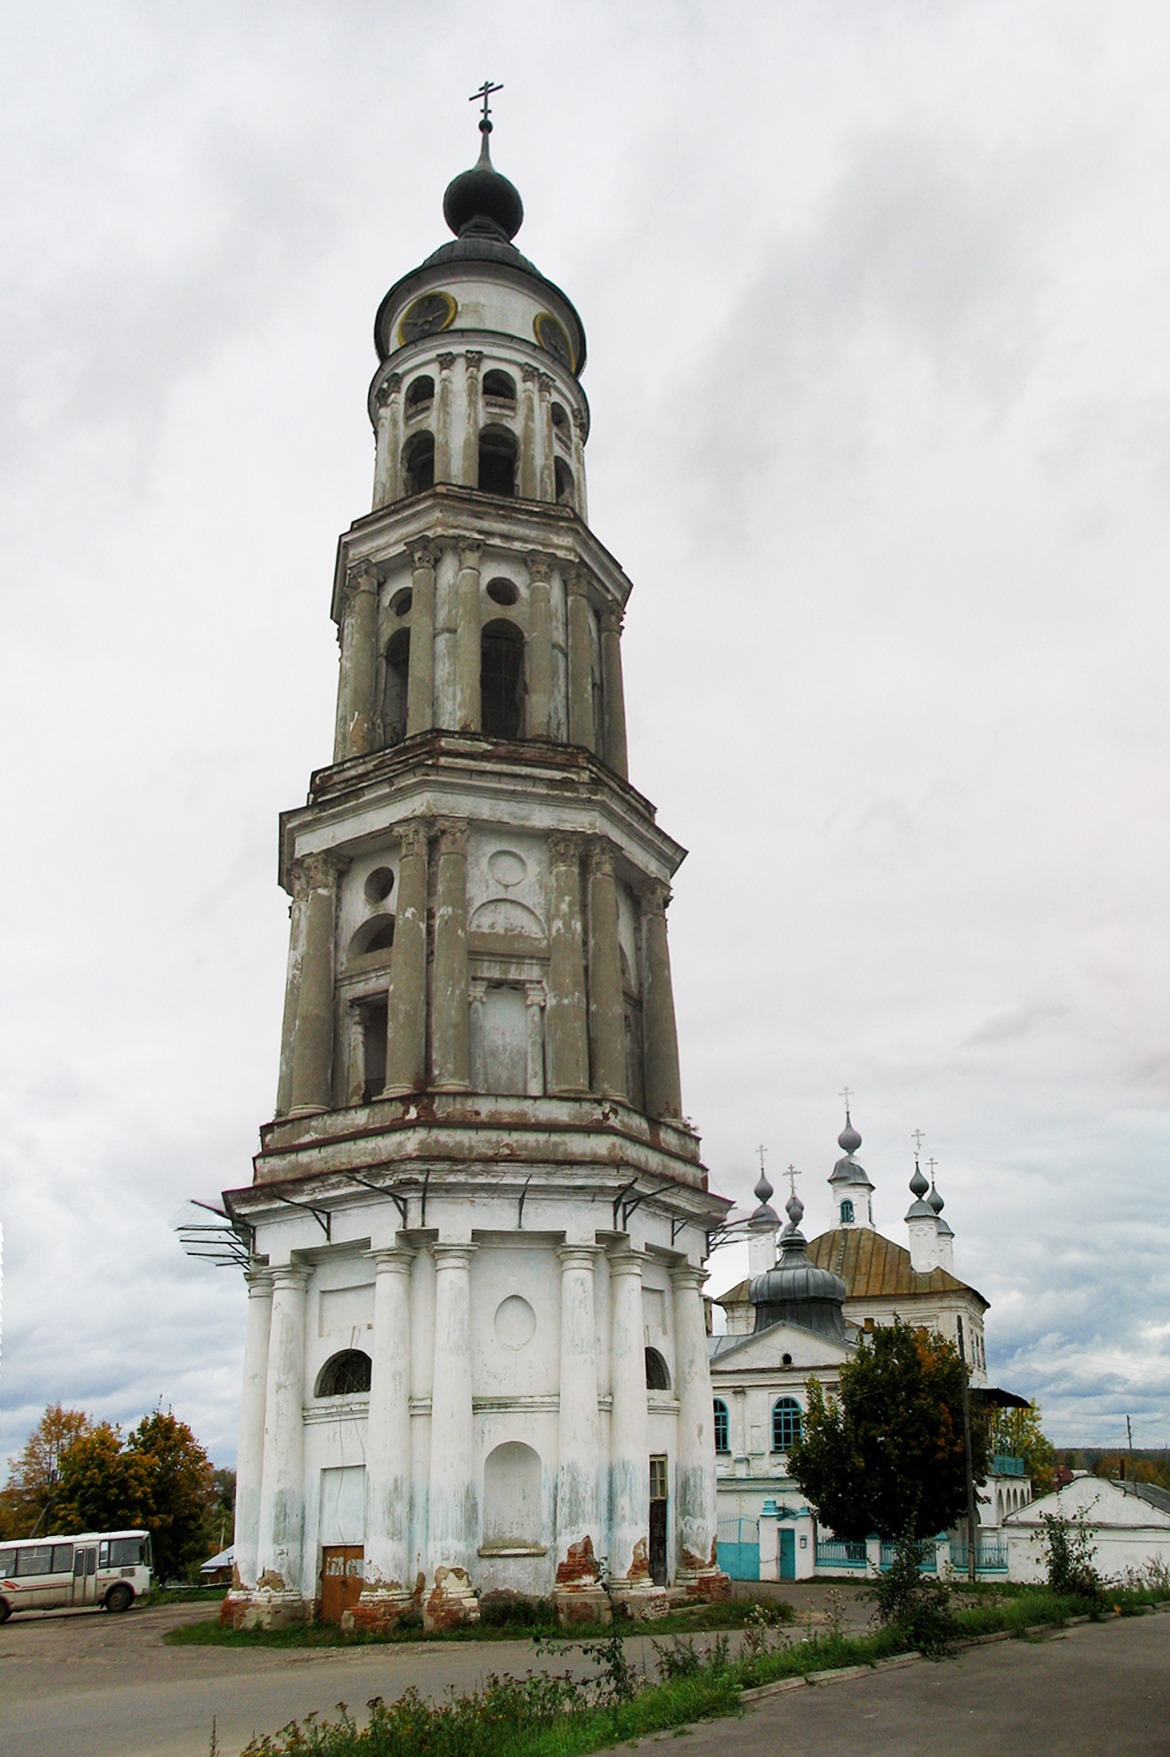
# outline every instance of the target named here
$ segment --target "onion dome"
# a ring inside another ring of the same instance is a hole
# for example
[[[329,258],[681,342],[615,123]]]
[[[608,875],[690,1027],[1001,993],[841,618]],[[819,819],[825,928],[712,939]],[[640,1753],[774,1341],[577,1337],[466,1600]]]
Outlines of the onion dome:
[[[814,1264],[808,1259],[806,1241],[799,1229],[804,1210],[803,1204],[794,1193],[785,1206],[790,1220],[780,1237],[780,1257],[775,1267],[751,1280],[749,1297],[756,1310],[754,1331],[758,1332],[784,1320],[841,1343],[846,1341],[843,1306],[848,1293],[844,1279]]]
[[[780,1226],[780,1219],[770,1204],[774,1189],[761,1166],[761,1173],[754,1188],[754,1193],[757,1198],[758,1206],[749,1217],[748,1226],[766,1225],[774,1228]]]
[[[935,1187],[932,1179],[930,1194],[927,1198],[927,1202],[936,1217],[939,1235],[954,1237],[953,1232],[949,1225],[942,1217],[942,1210],[945,1205],[943,1198]]]
[[[921,1171],[917,1156],[916,1155],[913,1175],[909,1183],[910,1190],[915,1199],[908,1210],[905,1218],[907,1222],[918,1219],[935,1219],[935,1210],[925,1199],[930,1186]]]
[[[828,1180],[832,1186],[860,1186],[872,1191],[873,1186],[862,1166],[855,1161],[854,1154],[861,1144],[862,1138],[852,1123],[850,1114],[847,1108],[845,1125],[838,1138],[838,1145],[843,1149],[845,1156],[837,1161]]]
[[[493,167],[490,155],[491,122],[485,117],[479,124],[482,137],[481,151],[476,166],[452,179],[444,195],[443,214],[450,229],[458,238],[476,232],[499,236],[509,243],[521,227],[524,215],[523,204],[516,187]]]

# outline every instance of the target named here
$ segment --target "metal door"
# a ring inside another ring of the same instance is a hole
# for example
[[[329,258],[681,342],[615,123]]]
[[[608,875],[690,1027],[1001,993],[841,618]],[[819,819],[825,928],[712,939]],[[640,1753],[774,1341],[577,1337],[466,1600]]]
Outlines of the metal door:
[[[364,1550],[362,1546],[328,1546],[322,1548],[322,1585],[320,1617],[323,1622],[341,1624],[344,1611],[356,1608],[363,1584]]]
[[[796,1580],[795,1554],[795,1531],[781,1527],[778,1532],[779,1540],[779,1578],[783,1581]]]
[[[717,1525],[717,1557],[719,1567],[733,1579],[757,1581],[760,1577],[759,1520],[740,1517],[720,1519]]]
[[[96,1578],[97,1550],[96,1545],[83,1546],[79,1545],[75,1548],[74,1561],[73,1598],[74,1605],[96,1603]]]

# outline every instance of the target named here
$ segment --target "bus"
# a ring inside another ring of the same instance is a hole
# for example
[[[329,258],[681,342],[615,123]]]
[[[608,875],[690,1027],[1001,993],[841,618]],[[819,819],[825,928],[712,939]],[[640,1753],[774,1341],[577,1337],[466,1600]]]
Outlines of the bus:
[[[91,1606],[119,1613],[130,1609],[138,1596],[150,1588],[152,1576],[151,1536],[144,1529],[65,1536],[51,1536],[19,1542],[0,1541],[0,1624],[15,1611]]]

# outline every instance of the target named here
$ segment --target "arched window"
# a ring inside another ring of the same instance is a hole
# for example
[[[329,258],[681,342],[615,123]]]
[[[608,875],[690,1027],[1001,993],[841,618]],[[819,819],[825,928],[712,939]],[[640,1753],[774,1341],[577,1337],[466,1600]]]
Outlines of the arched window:
[[[403,448],[402,459],[403,496],[410,496],[429,490],[434,486],[435,448],[434,435],[428,432],[420,432],[412,436]]]
[[[392,636],[386,648],[383,686],[382,723],[383,745],[388,747],[402,741],[406,737],[410,636],[410,628],[399,628]]]
[[[667,1392],[671,1387],[670,1375],[665,1359],[657,1349],[647,1347],[645,1351],[645,1368],[647,1389]]]
[[[388,951],[393,945],[395,926],[394,914],[382,913],[374,916],[359,927],[350,941],[348,952],[350,958]]]
[[[351,1349],[340,1352],[329,1359],[321,1370],[317,1380],[315,1395],[319,1397],[330,1397],[368,1393],[371,1385],[371,1358],[361,1350]]]
[[[554,461],[555,489],[555,499],[560,504],[574,506],[575,502],[573,473],[567,463],[558,456]]]
[[[552,423],[556,440],[567,447],[571,442],[569,417],[563,405],[554,402],[551,411]]]
[[[539,1455],[523,1442],[509,1441],[496,1446],[486,1457],[484,1468],[483,1523],[484,1547],[488,1549],[536,1549],[542,1542],[543,1523],[541,1504],[541,1463]]]
[[[787,1453],[793,1444],[800,1440],[802,1431],[802,1413],[799,1405],[793,1398],[781,1398],[774,1404],[772,1412],[772,1452]]]
[[[485,374],[482,383],[483,396],[486,400],[515,406],[516,390],[514,380],[506,373],[499,370],[491,370]]]
[[[726,1403],[720,1399],[715,1399],[713,1404],[714,1424],[714,1441],[716,1453],[726,1453],[730,1452],[729,1435],[729,1415]]]
[[[481,727],[486,736],[515,740],[523,735],[524,713],[524,636],[514,623],[500,619],[485,624],[481,636]]]
[[[513,497],[516,492],[517,439],[508,428],[492,426],[481,430],[479,442],[478,473],[478,487],[481,491],[500,496]]]
[[[849,1199],[843,1199],[840,1204],[840,1219],[843,1224],[849,1224],[854,1223],[855,1217],[854,1203]]]
[[[406,393],[405,402],[408,416],[415,415],[431,405],[434,399],[435,389],[433,377],[427,375],[418,377],[411,383]]]

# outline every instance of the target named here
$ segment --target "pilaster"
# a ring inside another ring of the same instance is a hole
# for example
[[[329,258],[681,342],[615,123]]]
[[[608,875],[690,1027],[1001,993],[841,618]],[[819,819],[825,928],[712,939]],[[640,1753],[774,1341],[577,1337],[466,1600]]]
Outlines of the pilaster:
[[[596,738],[593,708],[593,683],[592,613],[589,605],[585,572],[580,565],[574,564],[565,569],[568,604],[569,742],[596,750]]]
[[[442,353],[437,356],[439,371],[439,381],[437,390],[435,422],[435,482],[449,483],[453,481],[452,384],[451,375],[455,360],[454,353]]]
[[[566,834],[552,834],[548,840],[550,868],[550,939],[547,1012],[548,1091],[556,1094],[579,1095],[589,1090],[589,1064],[581,875],[581,838]]]
[[[551,609],[551,557],[533,551],[528,557],[529,583],[529,632],[528,641],[527,718],[529,737],[546,738],[550,735],[553,681],[552,620]]]
[[[372,507],[376,511],[398,499],[401,495],[400,458],[402,443],[402,408],[401,399],[402,375],[391,371],[382,381],[375,392],[376,428],[375,474]]]
[[[246,1271],[248,1298],[243,1371],[243,1384],[238,1448],[233,1553],[232,1606],[221,1611],[221,1621],[233,1623],[241,1601],[245,1602],[256,1589],[264,1450],[268,1364],[273,1296],[272,1274],[266,1269],[255,1265]]]
[[[273,1289],[265,1390],[266,1413],[257,1543],[256,1584],[242,1622],[272,1627],[303,1620],[308,1609],[302,1593],[304,1517],[304,1480],[302,1406],[305,1352],[305,1294],[310,1271],[300,1264],[286,1263],[271,1270]]]
[[[610,1564],[613,1595],[635,1616],[655,1615],[665,1604],[665,1594],[651,1580],[649,1564],[649,1431],[646,1387],[642,1279],[644,1254],[625,1246],[609,1252],[611,1332],[610,1360],[612,1400],[609,1481]]]
[[[467,942],[467,824],[442,818],[435,825],[438,832],[437,883],[432,1008],[432,1054],[434,1085],[437,1090],[467,1090],[470,1082],[469,1009]]]
[[[293,1045],[290,1115],[312,1114],[329,1108],[332,1101],[332,1069],[334,998],[334,956],[337,864],[331,855],[317,854],[306,856],[294,870],[294,894],[304,916],[304,943]]]
[[[658,1117],[679,1118],[682,1113],[677,1031],[670,968],[665,910],[670,896],[668,886],[649,880],[640,890],[644,968],[645,1093],[647,1114]]]
[[[591,844],[589,854],[589,1012],[592,1089],[605,1096],[626,1098],[626,1055],[616,887],[612,847],[598,839]]]
[[[600,629],[604,723],[604,757],[609,767],[624,779],[628,776],[627,741],[621,654],[622,613],[614,606],[608,606],[601,612]]]
[[[377,647],[378,580],[372,564],[363,562],[349,572],[346,580],[340,636],[341,645],[335,751],[336,762],[375,749],[374,697]]]
[[[670,1269],[674,1318],[676,1388],[679,1404],[675,1474],[676,1512],[679,1548],[675,1579],[692,1597],[723,1599],[730,1595],[728,1578],[718,1567],[716,1545],[716,1479],[713,1424],[713,1404],[702,1297],[706,1271],[685,1263]]]
[[[436,612],[435,572],[439,557],[439,548],[432,540],[420,539],[408,544],[412,562],[411,640],[407,692],[407,737],[430,729],[434,724],[434,695]]]
[[[459,569],[456,594],[457,608],[456,641],[456,727],[462,731],[479,731],[481,720],[480,680],[481,641],[480,566],[482,543],[475,539],[461,539],[459,543]]]
[[[599,1494],[600,1433],[598,1413],[597,1343],[594,1289],[594,1265],[600,1251],[594,1245],[564,1245],[557,1253],[561,1266],[561,1319],[556,1520],[556,1594],[561,1622],[587,1621],[607,1614],[609,1605],[601,1585],[597,1549],[602,1543]]]
[[[428,1551],[423,1606],[424,1627],[429,1631],[478,1620],[479,1608],[471,1587],[472,1560],[478,1543],[479,1511],[474,1459],[470,1266],[475,1247],[471,1243],[437,1243],[431,1246],[436,1268],[434,1348],[429,1491]]]
[[[482,420],[480,375],[484,353],[478,350],[467,350],[464,355],[464,374],[466,418],[463,438],[461,483],[472,488],[478,488],[479,438]]]
[[[403,1096],[424,1087],[426,1071],[426,976],[427,950],[428,828],[423,820],[409,820],[399,827],[400,854],[394,941],[391,953],[387,1035],[387,1071],[383,1097]]]
[[[369,1629],[390,1628],[413,1604],[410,1557],[411,1466],[410,1379],[411,1340],[410,1331],[411,1269],[414,1253],[407,1248],[396,1246],[370,1252],[375,1266],[375,1284],[371,1387],[366,1440],[367,1476],[365,1548],[361,1596],[353,1618],[355,1627]]]

